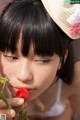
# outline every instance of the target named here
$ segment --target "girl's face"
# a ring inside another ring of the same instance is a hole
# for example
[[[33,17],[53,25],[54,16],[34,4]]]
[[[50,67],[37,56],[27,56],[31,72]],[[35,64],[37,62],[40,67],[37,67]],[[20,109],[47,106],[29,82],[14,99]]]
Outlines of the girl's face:
[[[36,55],[35,56],[33,48],[31,45],[29,52],[28,57],[24,57],[21,52],[20,49],[20,44],[18,44],[18,48],[17,51],[13,54],[10,52],[4,51],[6,52],[1,52],[1,73],[9,78],[9,80],[10,86],[9,86],[11,91],[14,95],[15,93],[18,89],[19,88],[27,88],[29,89],[29,93],[30,95],[29,100],[33,100],[34,99],[46,90],[54,81],[56,76],[57,70],[59,70],[61,65],[59,56],[58,56],[55,54],[54,56],[50,57],[47,56],[43,57]]]

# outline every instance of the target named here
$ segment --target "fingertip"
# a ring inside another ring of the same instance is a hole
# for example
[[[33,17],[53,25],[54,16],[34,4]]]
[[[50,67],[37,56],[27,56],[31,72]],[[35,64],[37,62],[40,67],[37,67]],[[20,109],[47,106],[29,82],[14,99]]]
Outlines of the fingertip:
[[[8,112],[8,116],[13,118],[14,116],[15,118],[16,112],[12,109],[10,109]]]
[[[24,99],[22,98],[21,97],[18,101],[18,105],[22,105],[24,103]]]

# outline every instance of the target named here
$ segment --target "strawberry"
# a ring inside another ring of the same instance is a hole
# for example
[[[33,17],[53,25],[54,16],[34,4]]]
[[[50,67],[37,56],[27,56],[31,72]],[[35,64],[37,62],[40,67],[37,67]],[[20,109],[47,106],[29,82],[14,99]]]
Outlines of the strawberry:
[[[27,100],[29,96],[29,93],[27,88],[22,88],[18,89],[18,91],[16,92],[16,96],[19,97],[21,97],[25,100]]]

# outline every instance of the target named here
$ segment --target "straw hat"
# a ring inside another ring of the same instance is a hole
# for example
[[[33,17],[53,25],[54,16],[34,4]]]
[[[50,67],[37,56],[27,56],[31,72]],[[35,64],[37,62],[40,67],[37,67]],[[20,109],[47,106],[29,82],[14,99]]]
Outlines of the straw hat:
[[[71,38],[74,39],[80,38],[80,0],[41,0],[44,6],[50,15],[51,17],[58,26]]]

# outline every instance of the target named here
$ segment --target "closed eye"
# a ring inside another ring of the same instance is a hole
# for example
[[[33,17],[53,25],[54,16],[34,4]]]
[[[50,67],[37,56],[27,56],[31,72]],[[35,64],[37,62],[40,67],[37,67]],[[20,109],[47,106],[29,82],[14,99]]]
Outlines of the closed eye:
[[[50,62],[52,60],[46,60],[42,59],[44,60],[35,60],[35,62],[44,63],[45,64]]]
[[[5,55],[3,56],[10,60],[14,60],[19,59],[15,56],[11,56]]]

